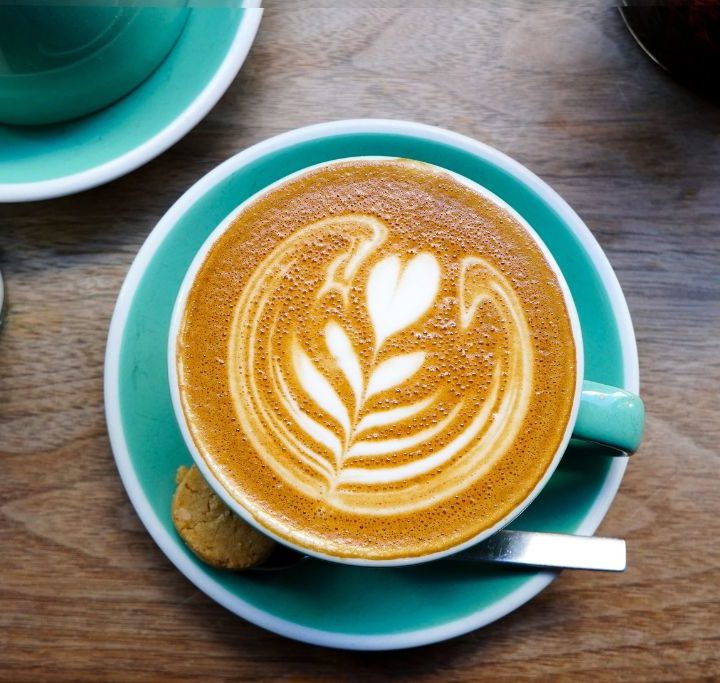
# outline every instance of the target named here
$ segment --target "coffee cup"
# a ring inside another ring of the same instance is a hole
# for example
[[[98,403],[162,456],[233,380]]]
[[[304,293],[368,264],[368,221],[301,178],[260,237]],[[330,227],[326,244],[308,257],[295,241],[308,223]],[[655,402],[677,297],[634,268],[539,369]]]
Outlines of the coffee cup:
[[[113,4],[56,6],[50,3],[25,4],[0,7],[0,123],[19,125],[51,124],[74,119],[104,108],[126,95],[147,78],[163,61],[183,31],[189,9],[182,7],[143,7],[133,3],[118,5]]]
[[[237,514],[286,545],[323,559],[355,565],[392,566],[425,562],[453,554],[483,540],[511,522],[535,499],[556,469],[571,438],[600,444],[621,455],[636,451],[642,435],[644,411],[640,398],[624,390],[584,380],[582,332],[570,290],[551,252],[530,225],[506,202],[473,181],[444,169],[408,160],[362,157],[310,166],[263,189],[235,209],[208,238],[195,257],[179,290],[170,327],[168,360],[171,394],[178,424],[192,457],[215,490]],[[395,184],[388,201],[409,202],[402,212],[425,211],[435,193],[479,213],[490,257],[473,247],[474,231],[460,237],[451,249],[442,249],[444,231],[429,239],[427,231],[393,233],[393,218],[366,210],[389,177]],[[292,345],[286,367],[297,369],[297,402],[292,371],[279,370],[275,380],[254,379],[255,357],[268,356],[267,368],[281,367],[269,338],[311,336],[324,302],[299,326],[277,324],[308,303],[295,298],[295,270],[318,282],[309,288],[315,297],[335,296],[329,323],[323,320],[325,350],[308,353]],[[199,403],[209,404],[222,395],[231,408],[223,427],[234,446],[221,462],[201,436]],[[337,441],[331,431],[346,422],[346,434],[371,434],[342,444],[343,456],[357,464],[341,470],[330,485],[313,489],[312,467],[322,468],[308,444],[331,453]],[[280,221],[284,207],[298,204],[297,216],[314,214],[300,199],[328,197],[328,215],[283,236],[268,227],[271,244],[262,244],[264,210]],[[230,470],[247,466],[245,481],[267,479],[287,508],[261,510],[253,502],[264,495],[260,488],[243,497]],[[233,289],[235,276],[221,257],[234,248],[237,265],[245,242],[251,266],[228,305],[228,314],[217,304],[225,295],[218,281]],[[393,524],[401,518],[431,529],[412,545],[393,547]],[[505,485],[519,459],[532,459],[534,448],[545,449],[541,464],[514,491]],[[457,535],[452,519],[462,519],[473,507],[496,514],[482,529]],[[316,543],[317,528],[336,529],[343,524],[352,526],[358,543]],[[365,335],[350,333],[339,307],[361,305],[366,309]],[[287,481],[306,492],[305,527],[299,522],[291,533],[276,520],[290,518],[299,498]],[[417,372],[417,385],[431,392],[413,403],[392,394]],[[208,371],[234,377],[227,386],[192,387],[193,378],[207,376]],[[200,344],[188,331],[219,317],[226,321]],[[373,432],[394,418],[406,426],[378,440]],[[359,213],[338,214],[337,207],[355,203],[365,206]],[[276,420],[265,390],[277,397],[282,419]],[[431,407],[441,389],[450,397],[434,413]],[[346,253],[333,241],[336,237],[354,244]],[[367,398],[378,401],[369,413],[360,417]],[[472,404],[475,376],[483,400]],[[356,399],[354,416],[339,405],[352,403],[352,390]],[[283,457],[297,448],[297,468]],[[533,255],[510,264],[506,256]],[[292,434],[289,416],[303,427]],[[417,429],[414,416],[429,416]],[[198,308],[210,313],[192,318]],[[335,392],[338,380],[347,391]],[[340,495],[343,485],[354,495]],[[364,371],[371,357],[373,372]],[[453,330],[464,328],[462,340]]]

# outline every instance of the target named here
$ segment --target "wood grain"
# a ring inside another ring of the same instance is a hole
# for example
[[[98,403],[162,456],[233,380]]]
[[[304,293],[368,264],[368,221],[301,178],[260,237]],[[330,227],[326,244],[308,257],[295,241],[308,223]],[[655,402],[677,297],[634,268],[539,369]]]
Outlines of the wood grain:
[[[634,45],[614,9],[597,0],[556,3],[418,3],[415,9],[326,0],[310,11],[301,2],[269,3],[257,41],[240,76],[212,113],[178,145],[143,168],[104,187],[55,201],[0,206],[0,265],[6,280],[9,312],[0,336],[0,679],[7,681],[131,681],[164,680],[319,681],[720,680],[720,418],[718,406],[720,363],[720,110],[667,79]],[[583,217],[609,255],[627,295],[639,342],[643,391],[648,410],[647,436],[600,531],[628,538],[630,569],[620,577],[567,572],[539,597],[497,624],[447,643],[399,653],[362,654],[325,650],[284,640],[236,618],[195,590],[169,563],[142,528],[121,485],[109,450],[102,405],[102,362],[109,320],[121,282],[135,253],[160,216],[190,184],[234,152],[280,131],[324,120],[362,116],[406,118],[447,127],[480,139],[512,155],[552,184]]]

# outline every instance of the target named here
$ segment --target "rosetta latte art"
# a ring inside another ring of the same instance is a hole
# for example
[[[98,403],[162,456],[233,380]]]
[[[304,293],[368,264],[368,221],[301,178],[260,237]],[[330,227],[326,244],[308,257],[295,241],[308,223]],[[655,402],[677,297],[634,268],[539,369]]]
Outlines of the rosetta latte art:
[[[393,253],[388,244],[389,227],[373,216],[357,214],[322,219],[301,229],[277,245],[253,273],[237,303],[230,338],[229,378],[234,408],[244,432],[263,461],[285,483],[306,496],[343,511],[374,516],[413,512],[454,496],[482,476],[513,445],[526,417],[533,389],[533,345],[523,308],[508,278],[481,256],[461,256],[451,265],[427,246],[410,253]],[[447,372],[465,353],[465,341],[482,333],[481,322],[491,325],[503,343],[492,347],[480,360],[467,359],[462,372]],[[472,367],[476,364],[486,370],[477,380]]]

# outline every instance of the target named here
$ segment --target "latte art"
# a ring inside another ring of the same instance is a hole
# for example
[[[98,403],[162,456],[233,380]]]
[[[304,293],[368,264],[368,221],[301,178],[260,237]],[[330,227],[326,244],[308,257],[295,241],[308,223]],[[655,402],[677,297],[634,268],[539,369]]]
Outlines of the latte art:
[[[428,250],[406,256],[393,252],[384,222],[369,215],[352,214],[325,219],[304,227],[280,245],[257,268],[238,303],[230,337],[230,379],[236,414],[261,457],[285,482],[303,494],[348,512],[372,515],[396,515],[430,506],[469,486],[500,458],[516,437],[527,412],[532,380],[532,347],[522,306],[507,279],[480,256],[467,256],[445,274],[436,255]],[[485,358],[487,386],[481,401],[474,381],[479,371],[464,373],[436,372],[439,367],[454,368],[468,336],[478,334],[478,319],[492,319],[506,341]],[[428,334],[421,322],[436,318],[449,332]],[[297,298],[287,299],[294,283],[299,283]]]
[[[178,339],[178,376],[182,407],[197,450],[223,486],[262,527],[302,547],[332,556],[384,559],[425,555],[459,544],[497,523],[522,502],[543,476],[565,434],[575,391],[575,350],[569,318],[555,274],[526,228],[503,208],[434,167],[402,160],[354,161],[332,164],[280,184],[246,206],[212,247],[195,278],[186,303]]]

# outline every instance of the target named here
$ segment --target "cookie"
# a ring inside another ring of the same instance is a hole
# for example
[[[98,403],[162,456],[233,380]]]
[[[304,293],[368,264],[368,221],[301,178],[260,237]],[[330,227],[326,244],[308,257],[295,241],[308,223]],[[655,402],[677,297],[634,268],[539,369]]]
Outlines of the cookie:
[[[201,559],[212,566],[229,569],[245,569],[262,563],[270,555],[276,543],[259,532],[234,513],[212,490],[194,464],[191,468],[179,467],[176,476],[177,487],[172,504],[172,517],[175,528],[188,547]]]

